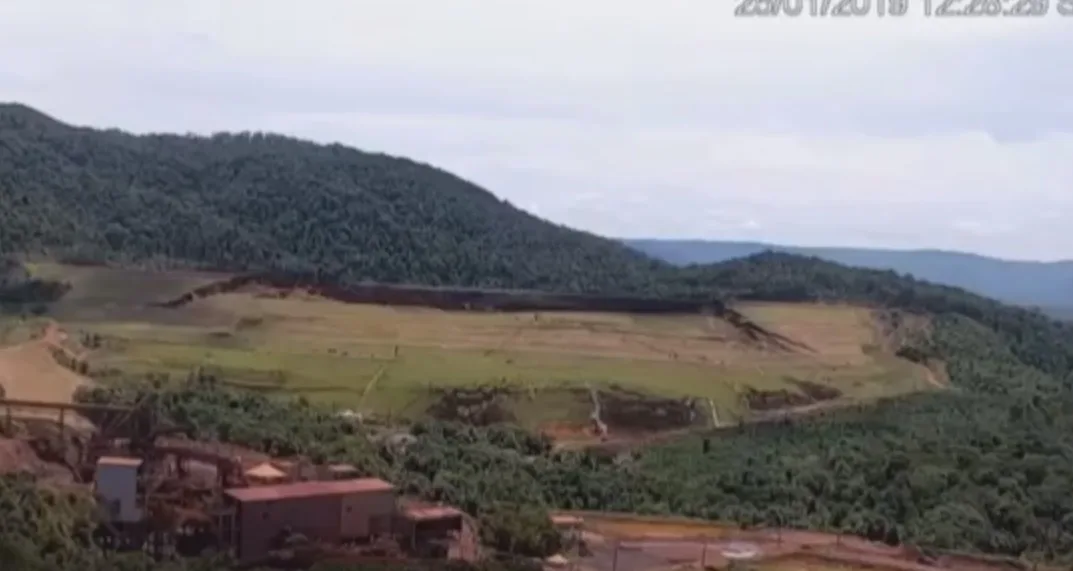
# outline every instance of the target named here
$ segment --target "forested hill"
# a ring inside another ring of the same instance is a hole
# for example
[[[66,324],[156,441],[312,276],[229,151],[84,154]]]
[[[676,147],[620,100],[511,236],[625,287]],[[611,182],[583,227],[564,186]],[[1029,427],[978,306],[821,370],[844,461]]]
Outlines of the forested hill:
[[[623,241],[628,245],[642,252],[678,265],[718,263],[771,250],[821,258],[850,266],[892,270],[926,280],[960,287],[1011,303],[1045,308],[1055,314],[1073,310],[1073,261],[1040,262],[1003,260],[968,253],[933,250],[904,251],[862,248],[801,247],[747,242],[690,240],[636,239]]]
[[[549,223],[501,201],[485,190],[437,168],[404,159],[262,133],[222,134],[209,137],[168,135],[136,136],[118,131],[71,127],[21,104],[0,105],[0,253],[47,253],[54,257],[85,261],[133,262],[158,265],[181,264],[220,269],[278,269],[319,274],[344,283],[361,280],[581,291],[642,290],[655,271],[665,266],[616,242]]]
[[[671,296],[681,298],[753,298],[791,300],[848,300],[939,314],[953,311],[1001,329],[1036,331],[1022,335],[1051,348],[1069,342],[1066,331],[1039,315],[1010,308],[954,288],[937,286],[882,271],[853,269],[817,259],[770,252],[720,264],[682,268],[648,258],[618,242],[549,223],[501,201],[488,192],[439,169],[405,159],[267,134],[225,134],[212,137],[134,134],[68,126],[26,106],[8,104],[0,107],[0,254],[38,254],[87,261],[169,265],[182,264],[221,269],[279,269],[309,274],[333,282],[371,281]],[[1046,352],[1052,359],[1065,360],[1066,350]]]
[[[917,395],[785,426],[748,427],[703,444],[690,440],[648,450],[625,466],[588,455],[560,455],[521,449],[526,441],[501,427],[488,430],[426,427],[428,436],[398,457],[357,448],[354,432],[339,430],[338,417],[301,401],[286,403],[199,386],[180,388],[182,395],[163,399],[177,419],[196,417],[203,436],[365,465],[377,464],[407,492],[478,511],[505,501],[548,507],[683,514],[758,524],[840,529],[872,538],[1016,555],[1073,553],[1073,352],[1073,325],[950,287],[786,253],[765,252],[719,264],[681,268],[645,257],[619,243],[542,221],[445,172],[406,160],[271,135],[141,136],[67,126],[24,106],[0,107],[0,254],[46,254],[92,261],[294,271],[345,284],[358,280],[715,298],[853,302],[933,315],[930,337],[911,341],[914,358],[939,358],[956,390]],[[13,263],[0,264],[0,292],[19,299],[43,286]],[[63,528],[28,525],[27,542],[39,542],[38,530]],[[26,496],[21,487],[5,497]],[[120,398],[105,391],[94,398]]]

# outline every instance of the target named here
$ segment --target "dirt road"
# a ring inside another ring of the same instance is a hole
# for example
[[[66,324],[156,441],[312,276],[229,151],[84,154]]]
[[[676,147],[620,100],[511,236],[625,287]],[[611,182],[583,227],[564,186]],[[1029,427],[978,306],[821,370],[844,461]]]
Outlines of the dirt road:
[[[0,348],[0,385],[4,390],[4,397],[9,399],[67,403],[71,402],[75,391],[80,387],[92,384],[91,380],[59,364],[53,353],[57,351],[63,352],[70,358],[82,357],[66,346],[67,335],[56,323],[48,323],[37,338],[16,345]],[[19,417],[55,417],[56,413],[52,412],[12,410],[12,415]],[[85,419],[69,414],[71,422],[77,424],[86,423]]]

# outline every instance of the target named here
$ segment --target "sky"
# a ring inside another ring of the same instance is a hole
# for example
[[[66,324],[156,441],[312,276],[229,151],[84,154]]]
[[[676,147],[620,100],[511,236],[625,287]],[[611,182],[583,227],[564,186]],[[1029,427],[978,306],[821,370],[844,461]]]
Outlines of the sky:
[[[445,168],[546,219],[608,236],[756,240],[783,244],[953,249],[1015,259],[1073,259],[1073,18],[1052,12],[1043,18],[926,18],[922,0],[910,0],[908,16],[845,18],[734,18],[735,0],[189,0],[181,2],[105,0],[0,0],[0,100],[26,103],[67,122],[141,132],[273,131],[411,158]]]

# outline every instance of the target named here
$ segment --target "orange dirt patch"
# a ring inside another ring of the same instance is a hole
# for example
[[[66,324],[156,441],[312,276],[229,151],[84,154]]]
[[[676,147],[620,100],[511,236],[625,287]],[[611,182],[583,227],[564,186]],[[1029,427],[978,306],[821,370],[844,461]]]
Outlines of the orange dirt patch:
[[[930,364],[924,368],[925,374],[925,379],[933,386],[939,389],[946,389],[950,387],[950,382],[948,373],[944,364],[938,362]]]
[[[562,421],[560,422],[551,422],[541,425],[539,432],[550,438],[557,444],[568,447],[576,445],[582,445],[595,444],[600,442],[600,437],[596,435],[590,423]]]
[[[49,323],[37,339],[0,349],[0,385],[4,390],[4,396],[9,399],[42,401],[60,403],[70,403],[76,390],[91,383],[89,379],[59,364],[54,352],[62,352],[69,358],[81,358],[80,354],[67,347],[67,335],[55,323]],[[49,412],[12,410],[12,415],[19,417],[37,417],[43,414],[54,418],[55,413]],[[74,414],[68,414],[73,423],[86,423]]]
[[[33,472],[41,468],[44,464],[25,441],[13,439],[0,438],[0,474],[8,474],[22,471]]]
[[[638,517],[587,512],[564,512],[557,515],[575,515],[584,518],[584,537],[594,555],[577,561],[583,566],[600,571],[609,571],[611,566],[617,566],[620,571],[644,571],[673,568],[725,568],[734,560],[746,561],[749,567],[761,571],[854,571],[866,569],[892,571],[1011,571],[1023,568],[1012,560],[996,557],[949,554],[928,558],[915,548],[874,543],[857,537],[793,530],[741,530],[734,526],[683,519]]]

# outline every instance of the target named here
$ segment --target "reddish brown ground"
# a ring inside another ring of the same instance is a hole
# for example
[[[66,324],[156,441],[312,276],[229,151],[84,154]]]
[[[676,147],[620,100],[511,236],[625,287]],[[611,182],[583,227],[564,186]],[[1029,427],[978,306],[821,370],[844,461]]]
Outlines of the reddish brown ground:
[[[63,353],[70,359],[77,359],[82,356],[70,348],[67,335],[56,323],[49,323],[34,339],[17,345],[0,348],[0,382],[4,387],[7,398],[65,403],[70,402],[75,389],[90,382],[87,378],[76,373],[58,363],[54,352]]]
[[[45,485],[66,485],[73,482],[73,475],[68,468],[60,464],[45,461],[40,458],[27,440],[20,438],[0,438],[0,475],[20,473],[25,473],[35,476],[39,482]]]
[[[599,445],[604,440],[595,432],[591,423],[573,422],[561,421],[563,422],[550,422],[543,425],[539,428],[540,433],[552,439],[557,448],[569,450],[581,449]]]
[[[43,467],[44,463],[37,456],[27,442],[17,439],[1,438],[0,443],[0,474],[5,474],[19,472],[27,472],[34,473]]]
[[[1018,567],[1004,560],[960,555],[949,555],[927,560],[917,549],[869,542],[860,538],[794,530],[765,530],[743,531],[733,527],[670,519],[660,522],[653,518],[630,518],[583,513],[586,542],[593,553],[591,557],[574,558],[573,567],[604,571],[646,571],[675,567],[700,568],[724,568],[729,564],[734,551],[754,553],[748,560],[750,567],[767,571],[849,571],[855,569],[879,569],[895,571],[1010,571]]]

